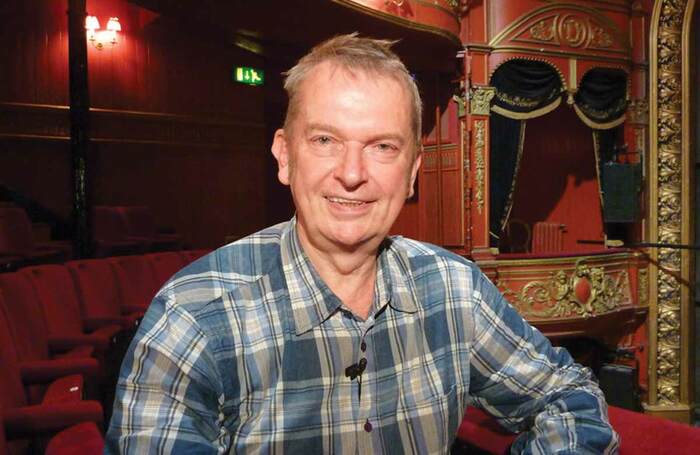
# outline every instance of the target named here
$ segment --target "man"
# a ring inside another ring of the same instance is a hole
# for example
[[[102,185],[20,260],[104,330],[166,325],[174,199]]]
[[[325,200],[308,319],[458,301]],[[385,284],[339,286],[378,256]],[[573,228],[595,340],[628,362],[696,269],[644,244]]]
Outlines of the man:
[[[589,371],[573,363],[567,352],[553,348],[545,338],[522,319],[471,262],[437,247],[387,234],[406,198],[410,197],[420,162],[421,103],[414,81],[386,42],[346,34],[319,45],[288,72],[285,87],[291,99],[284,128],[275,133],[272,151],[279,164],[279,180],[290,186],[297,211],[295,218],[222,248],[180,271],[156,296],[125,359],[107,442],[107,451],[130,453],[447,453],[468,403],[484,408],[512,430],[527,430],[512,447],[515,452],[552,453],[613,453],[618,439],[608,424],[606,404]]]

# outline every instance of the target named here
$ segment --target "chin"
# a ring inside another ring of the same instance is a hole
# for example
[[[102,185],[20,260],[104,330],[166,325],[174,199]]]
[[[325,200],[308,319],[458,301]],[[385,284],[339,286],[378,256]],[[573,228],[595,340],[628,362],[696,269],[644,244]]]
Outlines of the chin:
[[[331,237],[336,244],[344,246],[349,248],[360,245],[365,243],[373,237],[366,232],[350,231],[343,231],[339,232],[335,231],[331,236]]]

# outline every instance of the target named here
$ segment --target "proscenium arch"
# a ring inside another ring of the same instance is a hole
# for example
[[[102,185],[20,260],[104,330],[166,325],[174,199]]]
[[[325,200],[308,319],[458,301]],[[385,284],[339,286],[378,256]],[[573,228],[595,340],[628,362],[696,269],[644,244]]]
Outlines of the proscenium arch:
[[[657,0],[654,5],[651,25],[650,58],[650,110],[649,121],[650,141],[648,167],[648,214],[647,239],[653,242],[687,244],[692,242],[691,199],[692,179],[690,82],[690,39],[695,0]],[[650,250],[649,289],[650,302],[649,323],[649,393],[645,408],[648,412],[687,422],[691,419],[693,398],[692,384],[693,312],[691,284],[692,257],[689,250],[662,248]]]

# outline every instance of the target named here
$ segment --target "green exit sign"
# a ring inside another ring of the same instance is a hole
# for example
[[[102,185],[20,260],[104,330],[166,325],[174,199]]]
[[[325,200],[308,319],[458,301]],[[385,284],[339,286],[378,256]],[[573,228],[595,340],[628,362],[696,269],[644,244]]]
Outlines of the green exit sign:
[[[254,86],[264,85],[264,70],[248,67],[235,67],[234,77],[235,81],[241,83]]]

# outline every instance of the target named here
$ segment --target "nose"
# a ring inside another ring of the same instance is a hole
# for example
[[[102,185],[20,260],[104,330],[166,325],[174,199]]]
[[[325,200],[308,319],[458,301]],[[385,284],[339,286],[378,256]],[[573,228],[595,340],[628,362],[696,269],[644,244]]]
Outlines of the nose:
[[[367,180],[367,170],[362,145],[354,142],[347,142],[342,153],[339,155],[339,159],[335,169],[334,176],[346,189],[350,190],[358,187]]]

